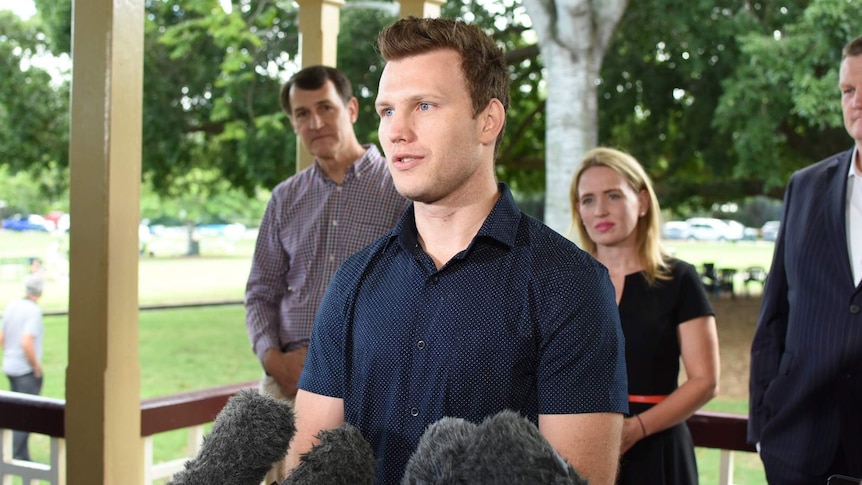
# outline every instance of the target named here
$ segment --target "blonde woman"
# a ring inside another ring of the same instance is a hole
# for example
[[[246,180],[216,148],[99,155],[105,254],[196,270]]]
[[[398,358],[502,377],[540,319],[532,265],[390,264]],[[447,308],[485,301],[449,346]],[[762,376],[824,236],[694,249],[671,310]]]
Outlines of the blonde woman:
[[[650,181],[641,165],[629,154],[611,148],[598,148],[588,152],[576,169],[571,187],[570,198],[573,216],[573,229],[579,237],[583,248],[608,268],[615,289],[626,346],[630,415],[625,419],[622,434],[622,456],[618,484],[695,484],[698,479],[692,439],[684,421],[717,394],[719,375],[718,343],[714,314],[697,272],[692,265],[670,257],[663,251],[659,239],[659,206]],[[685,370],[686,380],[678,386],[680,356]]]

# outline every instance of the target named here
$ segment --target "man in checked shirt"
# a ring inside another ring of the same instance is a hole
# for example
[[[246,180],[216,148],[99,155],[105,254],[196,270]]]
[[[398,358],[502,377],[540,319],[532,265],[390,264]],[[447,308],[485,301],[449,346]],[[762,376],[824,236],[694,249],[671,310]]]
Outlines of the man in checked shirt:
[[[280,95],[281,104],[301,142],[315,158],[312,165],[279,184],[274,190],[261,222],[245,296],[247,330],[252,346],[265,372],[261,387],[263,392],[290,399],[295,396],[316,311],[330,279],[343,260],[381,236],[397,222],[408,203],[395,189],[384,158],[374,144],[360,145],[353,128],[358,116],[358,99],[353,96],[350,82],[342,72],[327,66],[312,66],[300,70],[283,85]]]

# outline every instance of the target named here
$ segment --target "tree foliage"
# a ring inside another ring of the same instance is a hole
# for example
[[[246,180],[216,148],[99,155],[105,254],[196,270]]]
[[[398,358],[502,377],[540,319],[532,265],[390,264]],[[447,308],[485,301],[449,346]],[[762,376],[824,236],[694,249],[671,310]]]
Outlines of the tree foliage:
[[[47,38],[40,31],[36,20],[25,22],[10,12],[0,11],[0,102],[0,166],[7,166],[13,171],[27,171],[38,181],[40,189],[47,197],[52,198],[65,189],[64,167],[68,165],[67,151],[69,119],[67,111],[68,101],[68,85],[54,86],[49,72],[39,67],[37,58],[48,50]]]
[[[850,145],[841,125],[836,79],[841,47],[856,34],[862,15],[860,0],[647,0],[630,2],[603,59],[597,80],[598,143],[627,149],[643,162],[655,180],[663,206],[706,205],[763,193],[779,197],[789,172]],[[229,13],[216,0],[145,0],[143,172],[146,180],[160,196],[175,197],[188,193],[190,180],[213,193],[225,187],[188,177],[194,171],[213,176],[251,196],[259,188],[270,188],[295,171],[296,138],[278,104],[279,85],[298,68],[298,7],[289,0],[233,0]],[[52,82],[50,75],[30,62],[38,52],[69,53],[71,41],[71,0],[35,0],[38,15],[26,23],[4,11],[0,16],[0,166],[55,175],[37,177],[47,193],[63,192],[68,162],[68,84]],[[521,193],[544,192],[547,116],[548,68],[534,41],[536,33],[521,1],[449,0],[443,7],[443,16],[475,22],[489,32],[506,50],[512,84],[512,97],[506,132],[497,160],[499,176]],[[377,118],[372,109],[383,65],[375,48],[376,33],[398,16],[389,4],[348,0],[342,11],[337,64],[353,81],[361,112],[356,131],[362,141],[377,141]],[[550,164],[574,164],[579,153],[551,157]],[[573,15],[578,12],[560,7],[556,15]],[[564,111],[569,101],[549,100]],[[574,30],[565,35],[588,35]]]
[[[663,206],[703,206],[764,193],[779,198],[791,172],[850,145],[846,133],[841,129],[837,77],[841,47],[860,32],[852,30],[862,19],[862,6],[858,0],[790,0],[772,1],[719,0],[715,1],[654,0],[631,3],[603,67],[600,97],[600,143],[626,148],[642,161],[656,182]]]

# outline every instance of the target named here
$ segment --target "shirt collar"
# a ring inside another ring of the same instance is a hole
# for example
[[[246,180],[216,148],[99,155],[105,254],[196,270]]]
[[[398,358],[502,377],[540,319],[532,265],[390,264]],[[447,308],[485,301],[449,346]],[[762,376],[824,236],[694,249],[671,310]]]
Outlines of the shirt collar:
[[[858,153],[858,146],[854,145],[853,151],[851,155],[848,174],[848,178],[852,178],[852,177],[856,176],[855,168],[856,164],[855,165],[856,158],[859,154]]]
[[[500,181],[498,185],[500,196],[482,225],[470,246],[477,240],[481,238],[489,238],[497,241],[510,248],[514,246],[518,223],[521,216],[521,212],[516,203],[508,186]],[[394,239],[398,240],[404,249],[418,246],[418,235],[415,223],[415,216],[414,205],[411,204],[390,234],[390,242]]]
[[[364,154],[347,168],[344,179],[346,181],[360,175],[371,167],[373,161],[381,157],[378,149],[375,144],[363,144],[366,149]],[[316,157],[312,166],[316,177],[329,181],[330,179],[320,165]]]

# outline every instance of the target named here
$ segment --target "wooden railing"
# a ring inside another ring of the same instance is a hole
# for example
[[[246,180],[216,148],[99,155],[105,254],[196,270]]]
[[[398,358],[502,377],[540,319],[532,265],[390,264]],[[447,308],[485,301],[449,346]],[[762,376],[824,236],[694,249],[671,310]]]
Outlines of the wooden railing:
[[[0,391],[0,429],[4,439],[0,446],[0,483],[6,476],[20,476],[29,479],[43,480],[55,485],[65,485],[64,400]],[[239,390],[257,386],[256,380],[231,385],[143,400],[141,404],[141,434],[145,441],[145,484],[160,478],[168,478],[181,469],[187,457],[163,463],[153,463],[152,437],[160,433],[186,428],[189,438],[189,456],[196,455],[204,433],[204,426],[212,422],[231,396]],[[696,446],[721,450],[719,472],[719,485],[733,484],[733,452],[755,452],[754,447],[745,441],[747,416],[732,414],[700,411],[687,421]],[[51,456],[49,465],[11,460],[11,432],[13,428],[51,437]]]

